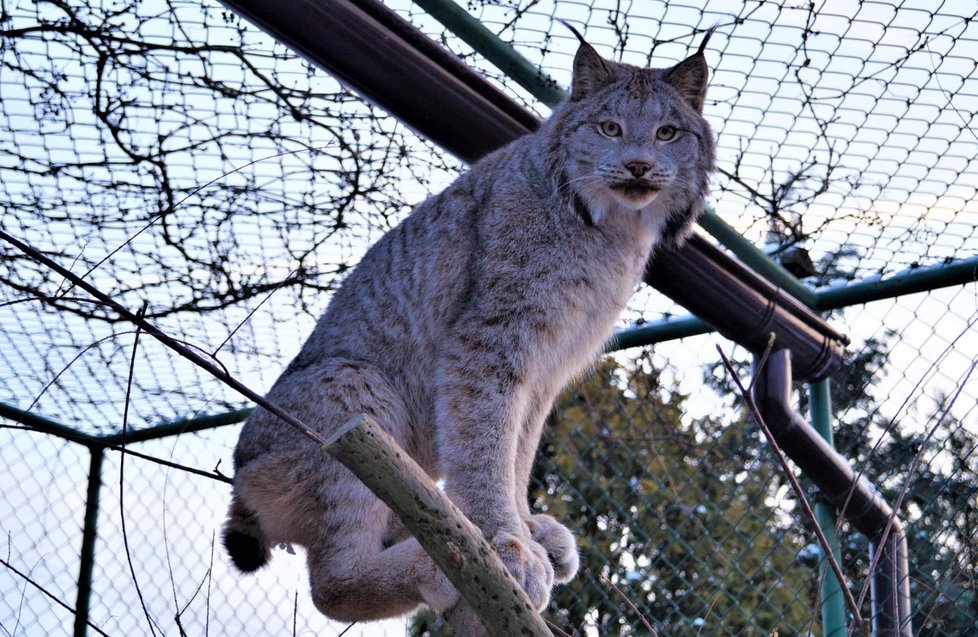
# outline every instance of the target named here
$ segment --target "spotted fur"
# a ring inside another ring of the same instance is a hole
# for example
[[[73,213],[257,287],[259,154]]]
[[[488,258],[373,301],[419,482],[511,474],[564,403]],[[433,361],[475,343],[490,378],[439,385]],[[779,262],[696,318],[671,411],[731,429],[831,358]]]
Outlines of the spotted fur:
[[[714,159],[713,135],[701,114],[708,72],[702,50],[669,69],[643,69],[603,59],[583,41],[574,60],[573,93],[538,130],[487,156],[442,193],[428,199],[370,249],[337,292],[307,342],[267,395],[325,436],[357,413],[371,414],[434,479],[444,478],[447,493],[493,544],[538,608],[547,605],[552,584],[573,578],[579,563],[572,533],[549,516],[530,513],[526,487],[544,421],[559,390],[594,363],[655,249],[681,244],[703,204]],[[244,572],[257,569],[269,560],[269,548],[283,541],[306,547],[313,601],[324,614],[340,620],[369,620],[405,614],[424,602],[440,612],[455,603],[458,594],[390,511],[346,470],[285,424],[259,408],[244,426],[234,456],[234,494],[223,538],[234,563]]]

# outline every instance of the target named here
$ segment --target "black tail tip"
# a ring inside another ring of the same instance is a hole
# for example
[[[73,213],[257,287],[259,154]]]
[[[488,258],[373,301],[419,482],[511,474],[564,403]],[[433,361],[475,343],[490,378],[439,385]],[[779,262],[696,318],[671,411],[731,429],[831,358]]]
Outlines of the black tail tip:
[[[269,549],[262,539],[234,530],[226,530],[223,536],[223,544],[236,568],[245,573],[250,573],[258,570],[268,562],[270,555]]]

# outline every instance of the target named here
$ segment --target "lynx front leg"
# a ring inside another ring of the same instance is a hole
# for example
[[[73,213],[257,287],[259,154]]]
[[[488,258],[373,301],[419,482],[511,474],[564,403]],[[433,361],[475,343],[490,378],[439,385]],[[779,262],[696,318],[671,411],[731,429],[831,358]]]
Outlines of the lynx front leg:
[[[531,515],[528,502],[528,485],[540,439],[551,407],[551,400],[535,397],[528,412],[525,424],[520,432],[515,465],[515,485],[516,506],[533,540],[541,545],[545,550],[553,568],[556,583],[564,583],[570,581],[579,570],[579,557],[575,538],[568,529],[551,516],[543,514]]]
[[[548,602],[554,578],[553,568],[544,548],[532,539],[516,503],[516,476],[513,469],[517,454],[519,430],[526,392],[511,380],[516,374],[496,365],[494,374],[474,373],[456,359],[444,368],[438,386],[436,416],[442,465],[446,476],[446,492],[471,521],[478,526],[537,608],[542,609]]]

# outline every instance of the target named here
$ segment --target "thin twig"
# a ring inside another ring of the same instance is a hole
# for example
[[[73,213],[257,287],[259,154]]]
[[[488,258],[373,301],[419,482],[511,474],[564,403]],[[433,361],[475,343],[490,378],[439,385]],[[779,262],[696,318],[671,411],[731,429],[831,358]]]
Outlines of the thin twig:
[[[182,624],[181,616],[183,611],[180,609],[171,557],[169,549],[167,517],[166,513],[168,506],[167,502],[169,481],[165,480],[163,488],[162,499],[162,511],[161,520],[163,536],[163,545],[165,560],[175,612],[174,619],[179,633],[181,637],[187,637],[186,632]],[[167,471],[166,476],[170,475]],[[198,592],[201,586],[198,586]]]
[[[928,431],[912,461],[907,473],[903,486],[894,503],[886,525],[877,544],[881,546],[886,542],[891,531],[897,514],[909,489],[911,482],[918,468],[928,444],[934,435],[943,424],[951,409],[957,401],[973,373],[978,365],[978,359],[975,359],[959,384],[956,391],[947,404],[934,425]],[[884,552],[881,550],[876,552],[869,569],[870,575],[874,572]],[[861,588],[858,601],[861,605],[869,591],[869,577]]]
[[[77,616],[77,611],[31,578],[30,576],[21,572],[8,561],[4,559],[0,558],[0,564],[30,584],[43,594],[60,606],[71,613]],[[86,620],[87,626],[104,637],[111,637],[106,633],[90,621]]]
[[[645,627],[653,637],[658,637],[658,634],[656,630],[648,621],[642,612],[637,607],[628,596],[605,575],[602,573],[600,577],[601,581],[606,585],[611,587],[626,603],[629,607],[639,618]]]
[[[211,352],[211,356],[215,358],[220,351],[268,300],[285,284],[287,280],[298,271],[293,270],[280,281],[278,285],[274,286],[260,302],[248,312],[246,316],[232,329],[221,343]]]
[[[155,637],[156,633],[153,621],[150,615],[140,588],[131,555],[126,524],[124,497],[124,473],[126,450],[123,442],[120,458],[119,475],[119,491],[120,521],[125,553],[134,586],[144,614],[150,629],[150,634]],[[135,362],[141,330],[137,323],[132,350],[126,389],[125,401],[123,410],[122,427],[123,441],[127,433],[129,408],[135,367]],[[145,301],[137,315],[141,320],[147,308]]]
[[[859,612],[859,608],[846,583],[846,579],[826,537],[818,524],[817,519],[803,490],[795,477],[785,456],[763,418],[751,394],[742,384],[731,363],[724,353],[721,347],[717,344],[717,350],[725,367],[740,391],[753,417],[764,435],[793,490],[802,509],[809,521],[827,560],[839,582],[848,607],[863,637],[869,637],[869,631]],[[760,373],[759,369],[754,373]]]
[[[560,637],[573,637],[566,632],[561,628],[549,620],[545,620],[548,627]]]
[[[704,616],[704,623],[700,627],[697,632],[697,637],[700,637],[707,624],[705,620],[712,614],[712,611],[717,602],[718,596],[715,595],[711,600],[706,612]]]
[[[186,613],[190,606],[204,588],[204,583],[208,584],[208,596],[213,564],[214,542],[214,536],[212,532],[210,559],[210,564],[203,578],[198,584],[193,593],[182,607],[178,609],[175,615],[175,620],[181,635],[187,635],[182,625],[182,616]],[[169,551],[167,547],[167,560],[171,583],[175,581],[173,575],[172,568],[170,568]],[[176,592],[175,587],[173,592],[175,606],[177,603]],[[167,542],[165,531],[164,533],[164,543]],[[209,611],[209,598],[207,601]]]
[[[208,637],[209,630],[211,586],[213,578],[214,552],[215,542],[215,534],[212,530],[212,536],[210,546],[210,550],[209,567],[207,573],[207,586],[205,600],[205,629],[204,636]]]
[[[24,603],[26,598],[28,587],[27,581],[25,582],[20,592],[15,622],[12,631],[7,631],[5,627],[3,631],[12,637],[17,633],[22,619]],[[8,534],[8,558],[9,556],[9,550],[10,546]],[[33,572],[33,567],[28,573],[29,574]]]
[[[814,598],[812,601],[811,615],[807,624],[806,631],[802,634],[809,635],[814,635],[814,626],[819,607],[822,601],[822,592],[825,578],[828,572],[828,567],[820,568],[818,574],[818,579],[814,593]],[[838,535],[838,524],[835,533],[836,538]]]
[[[776,342],[776,334],[773,332],[768,332],[768,340],[764,350],[757,363],[756,368],[758,371],[764,368]],[[752,393],[759,374],[753,375],[747,388],[747,392]]]
[[[222,474],[207,471],[143,453],[134,451],[130,449],[124,449],[124,453],[132,457],[137,458],[158,464],[163,466],[228,484],[233,484],[233,480]],[[123,446],[114,444],[103,444],[104,448],[116,451],[123,452]]]
[[[292,637],[297,637],[297,628],[298,606],[298,589],[296,589],[294,595],[293,616]]]

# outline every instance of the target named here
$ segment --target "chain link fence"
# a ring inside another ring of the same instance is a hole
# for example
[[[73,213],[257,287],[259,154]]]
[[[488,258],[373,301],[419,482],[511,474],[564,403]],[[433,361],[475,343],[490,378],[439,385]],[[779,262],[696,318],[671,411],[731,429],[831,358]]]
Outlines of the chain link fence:
[[[232,374],[258,390],[268,387],[308,333],[336,285],[368,244],[464,167],[216,3],[166,0],[0,2],[0,229],[21,238],[182,340],[219,359]],[[707,53],[714,73],[706,113],[718,136],[717,214],[775,257],[803,247],[816,265],[804,281],[814,289],[974,258],[978,254],[976,12],[969,3],[740,3],[642,2],[476,2],[463,7],[565,87],[576,40],[555,18],[570,21],[606,56],[637,64],[667,65],[683,58],[708,27],[719,26]],[[270,568],[251,578],[234,574],[215,538],[227,506],[230,457],[244,402],[236,395],[6,243],[0,247],[0,466],[0,518],[6,542],[0,574],[0,630],[9,635],[67,635],[86,606],[89,635],[339,634],[348,628],[322,619],[309,602],[303,557],[278,549]],[[531,496],[537,508],[551,511],[576,531],[582,554],[582,575],[556,591],[547,618],[571,635],[822,635],[820,551],[790,489],[718,362],[717,342],[745,366],[750,356],[711,334],[615,353],[563,396],[541,448]],[[975,380],[978,291],[973,283],[837,309],[828,318],[853,339],[844,368],[832,380],[837,447],[897,508],[908,529],[915,635],[978,634],[978,385]],[[548,110],[415,4],[390,2],[390,6],[541,116]],[[869,572],[867,539],[841,527],[842,566],[857,597]],[[622,325],[686,313],[649,288],[641,289]],[[425,620],[353,627],[346,635],[435,634],[441,629]],[[202,417],[224,414],[223,428]]]

